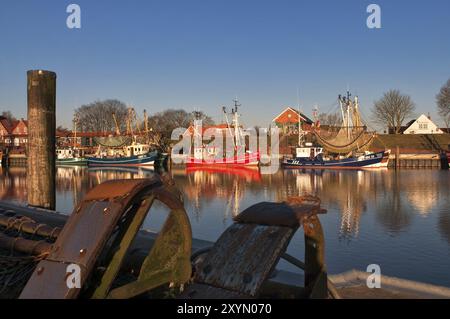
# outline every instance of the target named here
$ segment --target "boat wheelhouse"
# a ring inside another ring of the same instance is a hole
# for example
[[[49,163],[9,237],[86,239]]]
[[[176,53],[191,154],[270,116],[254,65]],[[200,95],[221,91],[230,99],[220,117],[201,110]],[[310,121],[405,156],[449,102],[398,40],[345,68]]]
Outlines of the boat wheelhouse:
[[[85,165],[87,164],[87,160],[83,157],[82,151],[76,148],[58,148],[56,151],[56,165]]]

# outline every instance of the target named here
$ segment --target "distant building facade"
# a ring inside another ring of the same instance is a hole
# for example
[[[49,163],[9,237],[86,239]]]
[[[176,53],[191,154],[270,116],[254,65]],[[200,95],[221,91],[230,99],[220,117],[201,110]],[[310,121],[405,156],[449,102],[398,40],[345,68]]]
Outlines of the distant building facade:
[[[11,121],[3,117],[0,117],[0,146],[5,147],[12,148],[22,148],[26,146],[28,141],[28,121],[23,119],[18,120],[14,121]]]
[[[446,132],[437,126],[431,119],[432,118],[428,115],[423,114],[418,118],[410,121],[400,128],[399,134],[442,134]],[[395,134],[395,128],[389,127],[388,132],[390,134]]]
[[[297,110],[291,107],[286,107],[279,115],[275,117],[272,121],[274,123],[281,129],[282,133],[287,134],[297,134],[298,132],[299,122],[303,123],[302,124],[302,130],[309,132],[314,122],[305,115]]]
[[[433,122],[432,121],[430,117],[423,114],[420,117],[410,123],[410,125],[404,130],[403,134],[443,134],[444,132]]]

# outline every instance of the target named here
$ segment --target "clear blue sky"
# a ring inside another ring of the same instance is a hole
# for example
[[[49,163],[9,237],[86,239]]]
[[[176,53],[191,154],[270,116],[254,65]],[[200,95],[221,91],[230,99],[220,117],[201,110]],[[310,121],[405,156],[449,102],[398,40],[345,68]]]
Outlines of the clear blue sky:
[[[351,0],[343,1],[251,1],[247,0],[119,1],[44,0],[36,1],[2,0],[0,4],[0,110],[10,109],[19,117],[26,116],[26,71],[30,69],[47,69],[57,72],[57,114],[59,123],[70,126],[73,110],[80,105],[99,99],[116,98],[134,106],[139,112],[145,108],[152,113],[168,108],[200,109],[219,119],[221,105],[230,105],[237,94],[242,104],[243,121],[248,125],[266,125],[285,105],[297,105],[297,88],[299,88],[302,108],[307,115],[311,115],[312,106],[317,103],[322,111],[327,112],[339,93],[344,93],[347,87],[360,96],[364,113],[368,115],[374,100],[392,87],[411,95],[418,107],[417,113],[430,113],[436,119],[435,95],[450,76],[450,0],[418,1]],[[366,27],[366,6],[371,3],[380,4],[382,11],[382,30],[371,30]],[[66,27],[66,7],[71,3],[80,4],[82,12],[82,29],[72,31]]]

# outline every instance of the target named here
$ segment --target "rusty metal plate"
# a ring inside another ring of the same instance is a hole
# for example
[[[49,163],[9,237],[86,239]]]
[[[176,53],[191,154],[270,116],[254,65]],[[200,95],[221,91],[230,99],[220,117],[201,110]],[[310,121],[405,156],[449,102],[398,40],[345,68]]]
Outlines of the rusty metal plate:
[[[258,291],[262,284],[268,277],[286,248],[295,231],[291,228],[238,223],[229,227],[221,236],[215,244],[210,252],[206,255],[203,263],[198,267],[198,271],[196,275],[195,282],[220,287],[225,289],[252,296],[256,296]]]
[[[67,285],[68,275],[71,274],[67,272],[67,268],[68,264],[55,262],[46,260],[42,260],[37,266],[36,269],[28,282],[33,284],[27,284],[20,295],[20,299],[68,299],[76,297],[80,293],[80,288],[71,288]],[[81,278],[85,278],[86,272],[84,268],[80,266],[81,274],[80,272]]]
[[[46,298],[34,292],[43,289],[47,289],[47,296],[54,298],[76,298],[79,291],[71,289],[70,294],[60,280],[63,273],[66,269],[64,265],[71,264],[77,264],[83,268],[85,275],[81,279],[82,287],[91,272],[98,258],[103,251],[115,228],[129,207],[142,201],[142,196],[151,191],[162,184],[159,178],[154,179],[126,180],[110,181],[99,185],[90,191],[83,201],[75,210],[69,218],[65,226],[58,237],[49,255],[43,264],[56,272],[56,281],[48,280],[52,275],[47,272],[39,273],[39,265],[26,285],[24,297]],[[46,286],[43,282],[44,278],[49,282]]]
[[[117,180],[107,181],[101,184],[94,188],[85,196],[84,200],[85,202],[95,200],[99,200],[99,201],[123,199],[127,197],[130,198],[142,189],[147,188],[152,186],[154,187],[162,185],[161,179],[156,176],[146,179],[124,180]]]
[[[76,263],[88,267],[99,254],[106,241],[108,240],[114,228],[122,214],[122,207],[119,203],[103,202],[88,202],[83,204],[80,212],[71,215],[66,225],[56,241],[48,259],[56,261]]]

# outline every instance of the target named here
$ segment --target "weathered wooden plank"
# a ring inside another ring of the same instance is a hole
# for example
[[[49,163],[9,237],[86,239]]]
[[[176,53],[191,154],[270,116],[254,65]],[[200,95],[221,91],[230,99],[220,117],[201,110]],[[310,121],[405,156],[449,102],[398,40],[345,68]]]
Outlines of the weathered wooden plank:
[[[250,296],[255,296],[262,284],[268,277],[276,265],[279,259],[281,254],[286,248],[294,232],[293,228],[285,227],[265,226],[253,224],[242,224],[236,223],[228,228],[218,240],[212,249],[205,257],[204,261],[198,268],[196,275],[195,282],[219,287]]]

